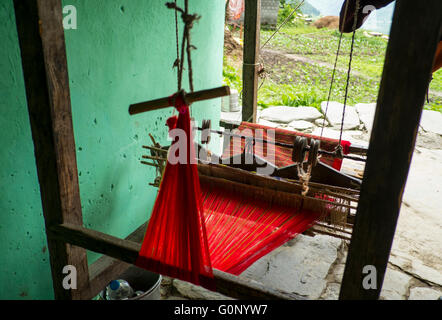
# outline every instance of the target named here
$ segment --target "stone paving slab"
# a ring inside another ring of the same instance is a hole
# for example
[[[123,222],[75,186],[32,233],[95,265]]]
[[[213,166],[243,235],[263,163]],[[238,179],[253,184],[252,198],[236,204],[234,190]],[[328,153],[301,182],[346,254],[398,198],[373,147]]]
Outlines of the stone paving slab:
[[[186,298],[193,300],[234,300],[233,298],[226,296],[216,292],[213,292],[202,287],[186,282],[174,278],[173,283],[174,288],[178,291],[179,294]]]
[[[342,240],[323,235],[319,235],[312,237],[302,235],[298,235],[295,239],[286,245],[275,250],[256,262],[244,272],[241,276],[258,281],[268,286],[284,292],[297,294],[312,299],[318,299],[326,288],[327,282],[326,278],[331,267],[338,257],[338,250],[342,244]]]
[[[442,113],[436,111],[430,110],[424,110],[422,114],[420,125],[426,132],[430,132],[435,133],[439,135],[442,135]]]
[[[412,277],[404,273],[391,268],[387,268],[386,274],[385,274],[383,286],[381,292],[380,298],[383,300],[402,300],[406,299],[410,282],[412,279]]]
[[[330,101],[327,109],[327,102],[325,101],[321,103],[321,109],[323,114],[326,114],[326,118],[333,127],[340,129],[342,120],[343,113],[343,109],[344,105],[338,102]],[[359,128],[360,124],[360,120],[355,107],[351,106],[347,106],[346,108],[344,120],[344,130],[349,130]]]
[[[371,132],[373,124],[376,108],[376,103],[372,103],[368,104],[356,104],[355,107],[359,117],[361,121],[364,125],[366,130],[369,132]]]
[[[313,123],[303,120],[297,120],[290,122],[288,125],[288,129],[303,131],[310,130],[310,131],[315,127]]]
[[[269,121],[280,123],[289,123],[297,120],[312,121],[322,117],[321,113],[317,109],[313,107],[305,107],[301,106],[297,107],[281,106],[273,106],[265,109],[261,112],[259,119],[263,119]]]
[[[437,300],[441,298],[442,296],[442,291],[426,287],[415,287],[410,290],[410,293],[409,300]]]

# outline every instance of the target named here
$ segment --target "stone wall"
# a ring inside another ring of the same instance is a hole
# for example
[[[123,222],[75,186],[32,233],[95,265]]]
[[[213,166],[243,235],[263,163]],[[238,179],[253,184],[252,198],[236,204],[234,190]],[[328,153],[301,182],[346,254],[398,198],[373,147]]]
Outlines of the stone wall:
[[[261,5],[261,23],[263,24],[276,25],[277,23],[278,14],[279,10],[279,0],[261,0],[262,4]]]

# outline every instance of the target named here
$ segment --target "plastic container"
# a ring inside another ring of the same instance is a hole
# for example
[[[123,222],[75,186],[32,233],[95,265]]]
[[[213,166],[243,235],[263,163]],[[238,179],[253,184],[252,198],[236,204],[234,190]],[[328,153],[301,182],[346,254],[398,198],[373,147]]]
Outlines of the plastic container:
[[[237,90],[231,90],[229,105],[230,105],[229,108],[230,112],[237,112],[241,111],[241,107],[239,104],[239,95]]]
[[[223,112],[230,112],[230,97],[228,96],[224,96],[226,97],[222,97],[221,110]]]
[[[128,282],[124,280],[120,279],[119,280],[115,280],[111,281],[109,285],[106,288],[106,299],[109,300],[124,300],[132,298],[135,294],[134,291]]]

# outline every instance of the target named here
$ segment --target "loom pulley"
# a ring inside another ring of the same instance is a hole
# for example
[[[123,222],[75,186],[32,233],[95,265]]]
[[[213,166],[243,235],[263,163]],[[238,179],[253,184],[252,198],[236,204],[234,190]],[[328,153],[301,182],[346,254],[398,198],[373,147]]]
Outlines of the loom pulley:
[[[310,147],[309,154],[308,162],[314,167],[317,165],[318,159],[319,154],[320,142],[319,140],[311,139],[310,143]]]
[[[317,166],[320,149],[320,141],[312,138],[309,143],[307,138],[298,136],[295,140],[293,145],[292,162],[301,164],[305,163],[306,155],[308,150],[308,154],[307,163],[313,167]]]

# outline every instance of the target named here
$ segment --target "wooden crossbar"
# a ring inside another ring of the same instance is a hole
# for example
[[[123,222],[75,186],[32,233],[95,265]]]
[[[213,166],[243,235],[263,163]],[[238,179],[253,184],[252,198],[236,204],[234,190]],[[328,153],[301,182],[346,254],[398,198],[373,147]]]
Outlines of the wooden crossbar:
[[[48,234],[53,238],[70,243],[77,246],[85,248],[89,250],[109,256],[130,264],[134,264],[141,248],[141,243],[117,238],[100,232],[72,224],[63,224],[51,226],[48,230]],[[266,287],[265,286],[218,270],[214,270],[214,275],[216,282],[217,292],[239,299],[277,299],[306,300],[303,297],[295,294],[283,293],[277,291]],[[138,236],[132,235],[132,239],[142,240],[144,233],[139,227]]]
[[[188,93],[185,96],[186,102],[190,104],[196,102],[211,99],[217,98],[230,95],[230,88],[227,86],[223,86],[217,88],[204,90],[196,92]],[[158,99],[152,100],[135,104],[132,104],[129,108],[129,115],[135,115],[141,113],[160,109],[172,106],[170,97],[166,97]]]

